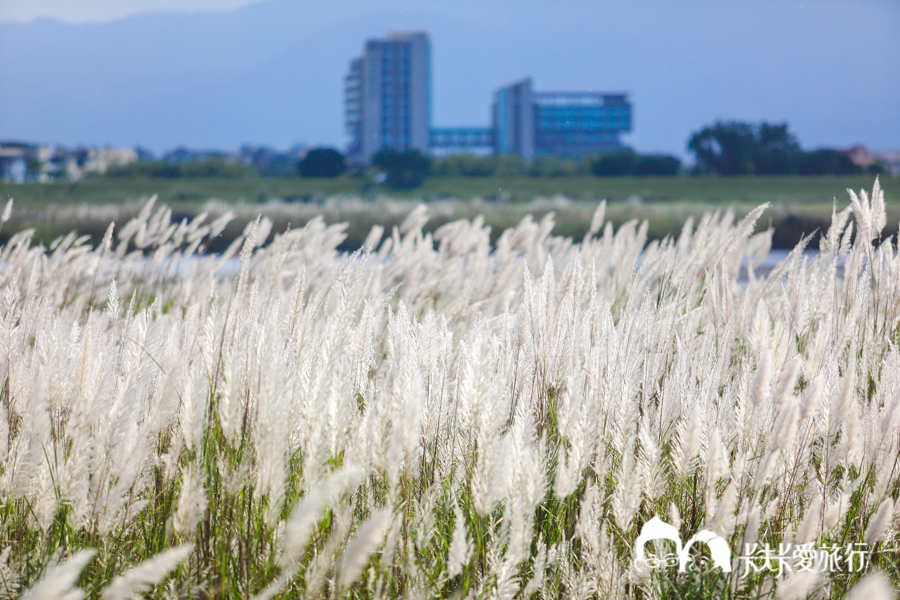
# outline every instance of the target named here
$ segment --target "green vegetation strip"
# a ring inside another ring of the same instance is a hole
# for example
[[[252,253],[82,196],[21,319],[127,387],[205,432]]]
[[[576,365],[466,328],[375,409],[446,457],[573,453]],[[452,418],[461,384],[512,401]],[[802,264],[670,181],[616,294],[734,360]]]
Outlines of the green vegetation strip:
[[[15,196],[16,206],[12,221],[0,235],[0,241],[7,239],[12,231],[34,227],[36,241],[46,244],[74,229],[99,241],[111,219],[120,223],[136,214],[141,201],[155,194],[172,208],[174,222],[207,211],[214,217],[233,209],[238,217],[210,247],[217,252],[227,247],[260,212],[274,221],[274,231],[283,232],[288,226],[301,227],[318,215],[330,223],[347,222],[346,237],[340,248],[351,251],[359,248],[375,224],[390,231],[421,201],[429,203],[431,217],[424,230],[429,232],[453,220],[483,215],[493,240],[528,213],[538,219],[554,211],[557,232],[580,240],[588,230],[591,215],[600,199],[608,199],[608,219],[617,227],[631,219],[648,220],[651,240],[678,235],[687,217],[697,218],[705,211],[733,208],[740,217],[765,201],[773,205],[758,227],[774,229],[773,247],[792,248],[804,235],[824,232],[830,222],[834,200],[845,195],[845,190],[871,185],[871,177],[621,178],[429,178],[421,189],[401,191],[374,185],[363,195],[364,184],[350,176],[331,179],[266,179],[258,178],[170,179],[104,178],[75,183],[0,185],[0,198]],[[894,234],[900,219],[900,178],[882,178],[889,218],[885,233]]]
[[[619,201],[634,197],[650,202],[681,201],[703,203],[762,202],[830,204],[836,198],[845,198],[847,189],[860,189],[871,186],[872,176],[696,177],[527,177],[428,177],[420,188],[401,190],[370,183],[366,178],[345,175],[331,179],[237,177],[233,178],[98,178],[75,182],[11,184],[0,183],[0,200],[12,195],[22,204],[115,203],[157,195],[160,201],[169,204],[200,202],[213,198],[229,201],[255,202],[279,199],[306,201],[337,196],[368,198],[383,196],[410,199],[434,200],[444,198],[472,199],[506,199],[515,202],[562,195],[574,200],[600,200]],[[900,202],[900,178],[882,176],[881,181],[888,203]]]

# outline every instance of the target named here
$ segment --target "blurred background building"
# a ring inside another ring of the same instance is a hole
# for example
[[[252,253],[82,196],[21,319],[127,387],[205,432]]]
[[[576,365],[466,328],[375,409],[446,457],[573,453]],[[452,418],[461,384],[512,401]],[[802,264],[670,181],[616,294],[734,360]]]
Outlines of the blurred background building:
[[[61,146],[51,147],[47,144],[10,140],[0,142],[0,179],[6,182],[23,183],[27,181],[48,182],[59,180],[77,181],[87,174],[105,174],[110,168],[128,165],[138,159],[138,151],[133,148],[91,148],[79,147],[72,149]]]
[[[596,154],[618,150],[623,147],[619,135],[631,131],[632,107],[625,93],[613,93],[577,92],[537,92],[533,95],[535,154],[565,156],[576,159],[585,154]]]
[[[494,95],[492,127],[431,128],[430,41],[426,32],[388,33],[384,39],[367,40],[364,55],[351,61],[345,80],[345,126],[350,138],[347,154],[350,164],[368,164],[375,153],[383,149],[443,153],[461,152],[515,154],[528,161],[537,156],[557,156],[577,159],[586,154],[597,154],[622,149],[620,135],[632,131],[632,106],[626,94],[588,91],[535,92],[531,78],[527,78],[497,90]]]
[[[431,102],[430,43],[427,32],[388,33],[384,39],[367,40],[364,55],[351,61],[349,71],[345,79],[345,124],[351,139],[347,155],[351,163],[364,164],[369,162],[373,154],[382,149],[393,149],[398,151],[417,150],[426,154],[430,148],[429,132],[431,117]]]
[[[631,105],[625,93],[604,93],[589,91],[535,92],[530,78],[499,89],[495,94],[493,109],[493,127],[495,138],[495,153],[500,154],[516,154],[527,160],[537,156],[556,156],[577,159],[586,154],[599,154],[623,149],[619,135],[631,131],[632,118]]]

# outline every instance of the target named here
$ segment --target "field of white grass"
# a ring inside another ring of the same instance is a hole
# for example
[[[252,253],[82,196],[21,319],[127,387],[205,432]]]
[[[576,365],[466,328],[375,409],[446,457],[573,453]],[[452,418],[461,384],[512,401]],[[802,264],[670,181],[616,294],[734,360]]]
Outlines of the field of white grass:
[[[815,258],[801,261],[802,245],[770,273],[741,273],[767,256],[772,231],[751,234],[763,206],[737,224],[727,211],[686,223],[680,237],[647,244],[646,227],[631,221],[614,232],[600,204],[584,240],[554,237],[552,215],[505,231],[494,245],[480,220],[457,221],[424,235],[425,205],[390,232],[374,227],[361,253],[341,255],[342,227],[314,220],[302,229],[270,237],[271,222],[257,219],[223,255],[202,253],[228,220],[170,223],[170,211],[149,203],[133,221],[111,228],[97,248],[72,234],[46,247],[31,245],[29,231],[17,232],[0,252],[0,598],[565,598],[891,598],[900,578],[897,519],[900,514],[900,261],[891,240],[875,244],[887,222],[878,182],[871,193],[858,193],[835,216]],[[646,548],[662,562],[635,563],[637,537],[654,515],[675,528],[682,541],[705,529],[727,541],[730,573],[699,542],[684,572],[661,555],[673,547],[657,541]],[[852,565],[827,552],[848,546],[863,552]],[[798,566],[796,549],[815,552],[815,565]],[[771,547],[771,565],[750,555]]]

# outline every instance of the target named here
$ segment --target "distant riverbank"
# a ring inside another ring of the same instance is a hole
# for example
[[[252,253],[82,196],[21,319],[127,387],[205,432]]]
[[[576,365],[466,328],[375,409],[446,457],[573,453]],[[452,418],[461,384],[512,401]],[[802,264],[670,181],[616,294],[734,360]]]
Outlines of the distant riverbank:
[[[22,205],[83,204],[113,204],[158,194],[160,202],[171,205],[199,205],[211,198],[252,204],[278,200],[297,203],[320,202],[332,197],[351,197],[371,200],[382,197],[410,200],[474,199],[514,203],[529,202],[536,198],[562,195],[574,201],[590,202],[605,199],[612,203],[638,199],[644,203],[700,203],[713,207],[734,203],[756,205],[768,201],[778,204],[830,206],[835,196],[839,201],[846,198],[846,189],[871,189],[874,178],[870,176],[688,177],[597,177],[593,176],[547,177],[512,176],[508,177],[429,177],[419,188],[400,190],[376,184],[365,178],[346,175],[332,179],[236,177],[232,178],[182,178],[112,177],[88,179],[77,182],[10,184],[0,183],[0,200],[12,194]],[[883,176],[881,180],[888,204],[900,202],[900,177]]]
[[[172,210],[171,220],[176,223],[206,211],[211,220],[231,210],[236,217],[215,241],[210,251],[222,250],[242,232],[248,222],[261,213],[272,220],[274,232],[300,227],[319,215],[329,224],[346,223],[345,239],[339,248],[350,251],[360,247],[374,225],[381,225],[389,233],[422,201],[412,198],[391,198],[381,195],[370,199],[337,195],[308,202],[273,200],[262,202],[211,200],[172,201],[160,196],[158,204],[167,204]],[[426,233],[454,220],[482,216],[496,238],[502,230],[517,224],[528,214],[538,221],[552,212],[555,223],[553,233],[579,240],[586,234],[599,199],[579,199],[557,194],[524,201],[473,199],[444,199],[427,201],[429,220],[424,229]],[[73,230],[90,235],[95,243],[100,240],[110,220],[122,225],[136,214],[148,197],[131,199],[123,202],[55,202],[29,201],[17,196],[11,221],[5,224],[0,235],[0,242],[5,242],[14,232],[29,228],[35,229],[35,242],[49,244],[52,240]],[[668,200],[649,200],[634,194],[624,199],[613,196],[608,202],[605,218],[617,228],[629,220],[647,221],[649,240],[677,236],[688,217],[698,218],[706,211],[732,209],[737,219],[767,200],[762,196],[728,201]],[[773,248],[792,248],[803,235],[826,230],[830,222],[833,200],[783,200],[783,195],[770,198],[771,206],[758,221],[757,230],[773,227]],[[850,203],[845,184],[853,183],[855,190],[871,190],[872,180],[853,181],[832,181],[832,198],[836,198],[839,209]],[[885,185],[888,204],[888,235],[896,233],[900,214],[897,190]]]

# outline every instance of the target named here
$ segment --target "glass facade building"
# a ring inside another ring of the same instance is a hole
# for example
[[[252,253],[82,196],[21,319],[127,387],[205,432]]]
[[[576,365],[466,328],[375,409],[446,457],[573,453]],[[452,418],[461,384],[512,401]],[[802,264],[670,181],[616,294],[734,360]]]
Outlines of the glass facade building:
[[[348,73],[345,77],[344,88],[345,104],[344,108],[345,130],[351,140],[347,150],[348,157],[358,156],[362,151],[363,129],[364,125],[363,116],[363,96],[364,58],[358,58],[351,61]]]
[[[495,136],[495,154],[517,154],[526,160],[533,158],[535,149],[535,116],[532,83],[530,79],[524,80],[502,88],[495,93],[493,108],[493,121]]]
[[[493,122],[495,134],[495,153],[500,154],[516,154],[528,160],[536,156],[552,155],[577,159],[583,155],[608,152],[621,148],[620,134],[631,131],[632,108],[626,94],[619,93],[579,92],[534,92],[530,78],[499,89],[494,95]]]
[[[368,164],[375,153],[388,147],[398,151],[415,150],[428,153],[430,147],[431,95],[430,86],[430,41],[426,32],[390,33],[383,39],[367,40],[364,56],[352,60],[345,81],[345,126],[351,139],[348,149],[348,159],[353,164]]]
[[[626,94],[586,91],[534,92],[532,80],[527,78],[498,89],[494,94],[491,127],[431,128],[431,88],[430,39],[426,32],[387,33],[384,39],[371,39],[366,42],[364,54],[350,62],[344,82],[344,115],[346,132],[350,138],[347,153],[348,162],[355,165],[369,165],[373,155],[381,149],[448,152],[470,152],[519,155],[526,160],[548,155],[577,159],[586,154],[603,153],[623,148],[619,135],[632,131],[632,106]]]

